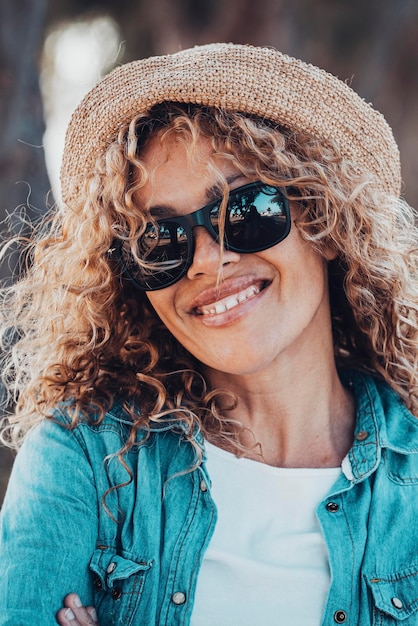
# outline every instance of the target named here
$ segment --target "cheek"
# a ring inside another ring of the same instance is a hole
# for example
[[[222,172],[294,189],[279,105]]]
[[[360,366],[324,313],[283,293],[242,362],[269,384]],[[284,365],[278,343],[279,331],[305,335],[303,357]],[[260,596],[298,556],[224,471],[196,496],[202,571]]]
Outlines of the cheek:
[[[148,299],[155,312],[167,328],[176,336],[177,336],[176,330],[178,326],[179,318],[176,314],[174,299],[171,287],[159,291],[151,292],[147,292]]]
[[[278,289],[278,301],[285,307],[285,311],[295,319],[308,318],[316,308],[320,306],[328,297],[327,262],[325,258],[321,256],[304,242],[287,250],[281,250],[280,259],[271,258],[270,262],[274,265],[279,274]]]
[[[316,257],[311,259],[307,259],[304,265],[299,272],[297,283],[297,288],[301,304],[307,309],[317,306],[327,297],[328,291],[327,269],[326,262],[321,258]]]
[[[159,317],[163,319],[164,310],[167,310],[169,306],[167,298],[160,292],[146,292],[147,297],[150,304]]]

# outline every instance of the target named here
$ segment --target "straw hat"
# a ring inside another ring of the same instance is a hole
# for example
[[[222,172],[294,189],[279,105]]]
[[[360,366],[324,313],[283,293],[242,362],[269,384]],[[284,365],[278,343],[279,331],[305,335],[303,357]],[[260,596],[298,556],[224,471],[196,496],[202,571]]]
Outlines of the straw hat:
[[[356,94],[348,85],[321,69],[285,55],[274,49],[230,44],[212,44],[189,49],[170,55],[153,57],[132,62],[114,69],[87,94],[73,114],[67,130],[61,173],[63,200],[69,204],[77,200],[83,182],[94,168],[96,160],[116,137],[121,126],[138,114],[163,101],[170,101],[214,106],[264,117],[291,129],[303,131],[326,142],[330,139],[338,141],[342,154],[358,163],[360,167],[376,176],[382,189],[397,196],[400,192],[401,181],[399,151],[390,128],[383,116]]]

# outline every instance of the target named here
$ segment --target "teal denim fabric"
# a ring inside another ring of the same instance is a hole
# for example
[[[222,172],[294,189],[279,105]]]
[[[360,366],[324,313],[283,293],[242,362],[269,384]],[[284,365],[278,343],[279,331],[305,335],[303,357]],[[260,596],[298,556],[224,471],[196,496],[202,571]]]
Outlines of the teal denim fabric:
[[[212,499],[205,464],[187,472],[196,460],[194,447],[185,440],[178,425],[156,428],[146,442],[133,448],[125,457],[126,469],[114,455],[125,442],[130,424],[120,405],[115,406],[100,425],[81,424],[71,431],[48,420],[33,431],[18,454],[1,514],[0,559],[0,626],[52,626],[65,594],[76,590],[85,604],[95,604],[101,626],[188,626],[192,611],[194,594],[200,564],[216,523],[216,507]],[[350,377],[358,408],[354,443],[343,465],[343,473],[316,511],[328,547],[332,581],[322,620],[323,626],[338,623],[363,626],[418,625],[418,422],[389,388],[367,376],[353,372]],[[109,492],[103,504],[105,491],[123,482],[127,485]],[[196,445],[204,445],[197,437]]]

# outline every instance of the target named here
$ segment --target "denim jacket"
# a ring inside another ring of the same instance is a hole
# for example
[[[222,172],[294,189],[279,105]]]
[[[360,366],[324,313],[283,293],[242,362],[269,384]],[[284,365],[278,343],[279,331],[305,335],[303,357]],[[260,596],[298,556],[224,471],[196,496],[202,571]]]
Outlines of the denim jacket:
[[[212,499],[205,462],[196,467],[196,450],[184,437],[178,425],[155,428],[149,439],[129,451],[122,465],[115,455],[127,438],[130,422],[118,404],[98,426],[82,422],[72,431],[48,420],[31,432],[17,457],[1,514],[0,559],[0,626],[52,626],[65,594],[76,590],[84,603],[96,606],[101,626],[188,626],[199,568],[216,523],[216,507]],[[343,464],[343,472],[316,511],[329,552],[331,583],[321,625],[406,626],[418,625],[418,421],[386,385],[362,374],[352,373],[350,382],[356,399],[357,419],[354,442]],[[203,442],[197,437],[196,442],[204,451]]]

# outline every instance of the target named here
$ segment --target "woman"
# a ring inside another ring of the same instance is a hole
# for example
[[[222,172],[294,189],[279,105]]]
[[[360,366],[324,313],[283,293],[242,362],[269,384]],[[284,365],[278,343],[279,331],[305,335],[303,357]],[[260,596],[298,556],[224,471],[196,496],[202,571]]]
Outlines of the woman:
[[[2,512],[0,586],[0,624],[54,624],[58,624],[237,626],[416,623],[418,617],[417,494],[418,469],[417,314],[416,232],[412,210],[400,199],[399,153],[387,122],[346,85],[322,71],[270,49],[220,44],[136,62],[117,69],[90,91],[75,113],[68,128],[62,168],[63,205],[34,238],[27,274],[6,294],[4,329],[16,328],[4,374],[18,401],[6,434],[16,446],[28,430],[15,464]]]

